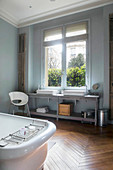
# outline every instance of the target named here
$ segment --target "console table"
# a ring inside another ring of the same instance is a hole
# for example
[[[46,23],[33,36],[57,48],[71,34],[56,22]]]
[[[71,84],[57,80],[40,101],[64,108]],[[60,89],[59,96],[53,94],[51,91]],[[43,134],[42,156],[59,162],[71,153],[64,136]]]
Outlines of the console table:
[[[36,99],[39,98],[47,98],[49,103],[50,100],[55,100],[57,103],[57,111],[50,111],[47,113],[40,113],[33,110],[31,110],[31,115],[36,115],[50,117],[56,118],[57,120],[61,118],[62,119],[74,120],[83,121],[94,122],[96,127],[97,123],[97,116],[98,106],[99,100],[99,96],[93,95],[84,95],[86,96],[79,95],[81,96],[77,95],[66,95],[58,94],[54,95],[48,94],[42,94],[32,93],[27,94],[29,95],[29,99],[34,99],[36,103]],[[80,116],[80,113],[74,113],[74,117],[73,114],[69,116],[67,116],[59,115],[59,108],[58,106],[60,102],[60,100],[68,100],[66,101],[72,100],[76,103],[77,101],[84,100],[89,101],[87,100],[94,101],[95,103],[95,117],[93,118],[84,118]]]

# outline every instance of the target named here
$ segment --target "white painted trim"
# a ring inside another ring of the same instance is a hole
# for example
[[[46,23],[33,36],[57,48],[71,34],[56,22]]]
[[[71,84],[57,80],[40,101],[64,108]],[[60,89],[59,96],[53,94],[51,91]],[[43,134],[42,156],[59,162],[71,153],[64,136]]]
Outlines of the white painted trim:
[[[44,85],[45,87],[45,77],[44,79],[45,71],[45,59],[44,55],[45,57],[45,52],[43,44],[43,32],[41,29],[41,79],[40,83],[42,83],[40,85],[41,89]]]
[[[92,80],[92,63],[91,50],[91,34],[90,29],[91,31],[91,26],[90,17],[88,20],[88,42],[87,46],[88,44],[87,48],[88,52],[87,50],[88,53],[87,54],[88,58],[87,56],[88,61],[87,65],[88,63],[88,72],[87,83],[86,81],[88,90],[92,89],[91,88]]]
[[[4,19],[4,20],[13,25],[16,27],[22,27],[38,23],[43,22],[48,20],[53,19],[60,17],[61,17],[72,14],[85,11],[88,10],[93,9],[107,5],[112,4],[113,4],[113,0],[91,0],[93,1],[89,0],[85,1],[83,0],[79,0],[79,2],[74,3],[67,6],[66,6],[59,8],[55,9],[57,10],[53,10],[46,12],[42,13],[26,18],[24,18],[20,20],[16,18],[7,12],[2,9],[0,9],[0,18]]]
[[[82,2],[78,4],[71,4],[70,6],[66,6],[62,8],[59,8],[55,10],[53,10],[43,13],[38,14],[34,16],[23,19],[19,21],[19,23],[18,27],[29,26],[27,25],[34,24],[50,20],[50,19],[54,19],[60,17],[66,16],[72,14],[85,11],[92,9],[93,9],[107,5],[112,4],[113,2],[112,0],[109,0],[109,2],[103,2],[106,0],[102,0],[101,2],[99,1],[98,3],[98,0],[92,0],[92,3],[91,0],[86,1],[88,2]]]
[[[16,18],[11,15],[7,12],[0,8],[0,18],[4,20],[12,25],[16,27],[18,27],[18,22]]]

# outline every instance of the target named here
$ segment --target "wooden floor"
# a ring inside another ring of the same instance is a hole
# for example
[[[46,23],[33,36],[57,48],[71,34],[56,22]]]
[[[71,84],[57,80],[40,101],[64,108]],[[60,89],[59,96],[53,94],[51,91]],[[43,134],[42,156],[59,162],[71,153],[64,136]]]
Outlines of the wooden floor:
[[[59,120],[60,121],[50,120],[52,121],[56,124],[57,128],[57,130],[55,134],[50,140],[57,143],[49,150],[48,155],[44,166],[44,170],[93,170],[91,169],[100,170],[113,170],[113,125],[107,125],[109,126],[103,128],[88,124],[84,124],[73,121]]]

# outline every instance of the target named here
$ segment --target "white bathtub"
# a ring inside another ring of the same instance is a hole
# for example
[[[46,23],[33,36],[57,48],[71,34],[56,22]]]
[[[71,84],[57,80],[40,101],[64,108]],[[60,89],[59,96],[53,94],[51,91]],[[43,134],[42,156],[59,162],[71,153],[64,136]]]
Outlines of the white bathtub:
[[[56,128],[54,124],[48,121],[36,119],[28,118],[17,116],[15,116],[3,113],[0,113],[0,170],[41,170],[43,167],[44,162],[46,158],[47,152],[47,142],[49,138],[53,135],[56,130]],[[10,136],[9,135],[9,134],[14,134]],[[33,134],[35,136],[32,136],[32,132]],[[31,136],[28,138],[26,137]]]

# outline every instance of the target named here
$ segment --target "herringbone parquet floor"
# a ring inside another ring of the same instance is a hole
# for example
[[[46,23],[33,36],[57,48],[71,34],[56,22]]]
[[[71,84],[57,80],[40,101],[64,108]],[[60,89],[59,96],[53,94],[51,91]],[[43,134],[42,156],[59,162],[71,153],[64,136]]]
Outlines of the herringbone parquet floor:
[[[55,134],[51,139],[51,141],[55,141],[57,143],[49,150],[48,155],[44,166],[44,170],[93,170],[91,169],[100,170],[113,170],[113,125],[107,125],[109,126],[103,128],[99,127],[95,127],[94,125],[77,123],[77,122],[61,120],[57,122],[57,121],[53,120],[57,127],[57,130]]]

